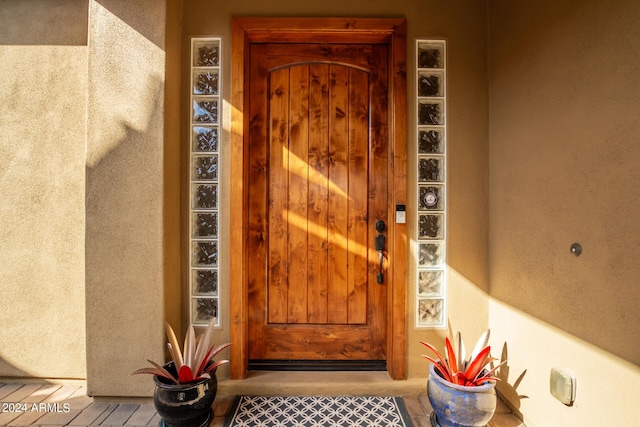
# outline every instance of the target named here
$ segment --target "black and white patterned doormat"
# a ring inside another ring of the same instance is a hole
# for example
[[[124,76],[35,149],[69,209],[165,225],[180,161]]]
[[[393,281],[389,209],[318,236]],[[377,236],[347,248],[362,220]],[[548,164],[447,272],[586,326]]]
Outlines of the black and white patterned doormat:
[[[375,427],[413,427],[402,398],[398,397],[344,396],[335,397],[325,396],[242,396],[237,398],[229,411],[224,427],[319,427],[342,426]]]

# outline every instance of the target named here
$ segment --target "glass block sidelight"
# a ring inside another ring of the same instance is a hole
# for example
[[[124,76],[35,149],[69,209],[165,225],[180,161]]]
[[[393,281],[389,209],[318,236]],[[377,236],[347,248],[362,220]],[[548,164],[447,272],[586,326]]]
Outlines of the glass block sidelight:
[[[190,252],[189,261],[190,275],[189,298],[191,310],[190,319],[194,325],[205,325],[213,318],[216,326],[220,326],[219,299],[219,187],[218,183],[222,172],[220,168],[220,131],[222,84],[222,42],[220,37],[198,37],[191,39],[191,50],[190,119],[191,126],[190,137],[190,171],[189,224]]]
[[[192,237],[197,239],[206,238],[218,238],[218,212],[204,213],[197,212],[192,214]]]
[[[444,146],[444,128],[424,127],[418,127],[418,154],[444,154],[445,147]]]
[[[192,323],[197,324],[207,324],[213,319],[219,325],[218,298],[192,298]]]
[[[417,299],[417,308],[418,326],[432,326],[437,327],[445,323],[445,304],[443,299]]]
[[[418,182],[444,182],[444,157],[419,157],[418,162]]]
[[[444,125],[445,115],[444,107],[444,103],[440,100],[421,100],[418,104],[418,125]]]
[[[444,97],[444,72],[440,71],[430,71],[428,72],[418,72],[418,97]]]
[[[220,63],[220,45],[221,40],[218,38],[194,38],[192,41],[192,67],[219,67]]]
[[[193,261],[192,265],[195,267],[218,267],[218,248],[217,241],[196,241],[192,243],[193,253]]]
[[[218,181],[218,156],[214,155],[206,156],[198,155],[193,157],[192,181]]]
[[[218,292],[218,271],[213,269],[199,270],[192,270],[192,294],[200,296],[217,296]]]
[[[193,114],[192,119],[194,123],[218,123],[219,113],[218,102],[218,98],[208,97],[201,97],[203,98],[194,99],[192,102],[193,110]]]
[[[193,73],[193,95],[219,95],[219,73],[217,70],[205,69],[196,69]]]
[[[432,41],[428,40],[417,40],[417,68],[439,68],[444,69],[445,63],[445,42],[442,40],[436,40]]]
[[[193,195],[192,200],[192,205],[193,209],[218,209],[218,186],[215,184],[197,184],[192,186]]]
[[[428,328],[445,328],[447,316],[446,206],[446,127],[447,123],[446,104],[446,42],[442,40],[418,39],[416,43],[416,95],[415,93],[417,151],[416,155],[417,197],[416,228],[417,242],[415,255],[417,259],[415,300],[416,304],[416,326]]]
[[[191,138],[192,140],[192,152],[218,152],[218,136],[219,132],[217,126],[193,126]]]
[[[419,243],[419,252],[418,263],[419,267],[444,267],[444,245],[441,243]]]
[[[444,289],[444,272],[441,270],[420,270],[418,273],[418,297],[429,296],[442,296]]]
[[[418,219],[418,239],[433,239],[442,240],[444,237],[444,214],[419,214]]]

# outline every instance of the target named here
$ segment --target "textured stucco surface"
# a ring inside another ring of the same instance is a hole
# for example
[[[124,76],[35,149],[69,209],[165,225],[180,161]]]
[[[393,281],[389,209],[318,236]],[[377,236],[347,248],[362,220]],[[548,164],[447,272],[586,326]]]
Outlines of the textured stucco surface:
[[[491,294],[496,300],[489,311],[497,340],[508,342],[514,373],[528,369],[518,391],[530,398],[521,400],[522,410],[529,419],[528,426],[605,425],[632,425],[639,418],[637,407],[625,409],[640,374],[640,295],[638,254],[640,250],[640,146],[638,142],[640,103],[640,25],[640,4],[634,1],[600,2],[555,2],[551,0],[533,3],[490,1],[491,134],[490,261]],[[574,408],[566,408],[549,395],[549,369],[558,365],[578,372],[578,399]],[[571,256],[570,245],[578,241],[584,249],[580,257]]]
[[[52,5],[49,17],[75,16],[74,22],[64,25],[47,17],[39,2],[20,2],[2,1],[0,7],[0,186],[0,376],[17,376],[59,378],[84,378],[86,374],[85,354],[84,219],[86,104],[85,98],[87,83],[86,6],[77,1]]]
[[[164,51],[157,43],[164,38],[164,1],[94,1],[89,6],[89,53],[86,227],[87,369],[89,394],[101,396],[132,396],[149,395],[153,388],[149,376],[128,376],[134,370],[145,365],[147,357],[160,363],[163,359],[163,214],[163,145]]]
[[[48,45],[67,46],[71,45],[86,46],[87,42],[87,19],[89,0],[24,0],[20,1],[8,0],[0,0],[0,45]]]
[[[0,376],[87,377],[91,395],[141,396],[151,394],[150,378],[128,376],[148,359],[163,360],[163,320],[180,316],[175,312],[184,289],[180,289],[180,183],[187,169],[178,156],[187,140],[187,97],[189,36],[218,35],[223,37],[223,95],[228,98],[232,16],[405,16],[408,20],[408,91],[415,92],[413,45],[416,36],[448,39],[448,194],[449,320],[471,342],[489,325],[495,349],[507,343],[510,377],[501,385],[530,426],[630,425],[640,417],[637,407],[626,407],[639,379],[639,266],[634,257],[639,252],[640,156],[638,109],[640,104],[639,5],[630,0],[608,5],[595,1],[519,3],[497,0],[484,2],[390,2],[381,0],[359,3],[330,0],[320,3],[279,0],[273,2],[169,1],[170,22],[165,30],[165,1],[57,1],[48,19],[42,1],[31,1],[33,16],[50,27],[15,41],[28,27],[12,17],[30,16],[23,2],[1,1],[0,32],[0,100],[4,107],[0,115],[0,309]],[[420,339],[440,343],[446,331],[427,331],[413,328],[415,277],[408,275],[409,376],[427,376]],[[569,368],[578,374],[578,401],[570,409],[548,395],[548,374],[553,365]],[[222,328],[217,333],[217,342],[228,341],[228,250],[229,214],[221,209],[221,261]],[[415,168],[415,106],[409,95],[409,230],[415,230]],[[221,152],[222,188],[227,187],[229,106],[224,104]],[[569,245],[577,240],[585,250],[580,258],[570,256]],[[517,390],[508,389],[525,369]],[[228,205],[228,193],[221,191],[221,206]],[[165,32],[171,37],[165,54]]]

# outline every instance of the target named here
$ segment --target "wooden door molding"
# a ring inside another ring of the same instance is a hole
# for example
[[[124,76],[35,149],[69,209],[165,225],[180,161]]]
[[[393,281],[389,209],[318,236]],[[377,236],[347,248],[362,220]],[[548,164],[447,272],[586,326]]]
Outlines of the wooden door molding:
[[[248,61],[248,48],[250,43],[263,42],[297,43],[302,42],[351,43],[380,43],[388,45],[389,57],[389,76],[388,183],[388,231],[387,330],[387,370],[393,379],[405,379],[407,374],[406,336],[407,332],[406,305],[407,271],[407,241],[406,224],[396,224],[394,220],[396,205],[407,205],[406,92],[406,20],[394,18],[234,18],[232,22],[232,46],[230,184],[230,298],[231,379],[244,379],[248,365],[248,249],[247,239],[248,213],[248,169],[246,164],[248,152],[245,136],[249,134],[249,123],[244,114],[249,104],[245,65]]]

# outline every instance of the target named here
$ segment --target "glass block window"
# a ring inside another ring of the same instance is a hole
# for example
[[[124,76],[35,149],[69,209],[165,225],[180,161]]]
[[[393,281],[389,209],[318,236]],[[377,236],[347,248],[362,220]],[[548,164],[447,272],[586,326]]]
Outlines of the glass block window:
[[[417,154],[417,233],[416,258],[417,262],[416,293],[416,327],[446,328],[447,289],[446,250],[446,69],[446,41],[440,40],[417,39],[416,44],[416,74]]]
[[[191,38],[190,130],[190,188],[189,261],[190,265],[189,294],[190,321],[195,325],[206,325],[214,318],[215,326],[220,326],[219,279],[219,144],[221,108],[221,38]]]

